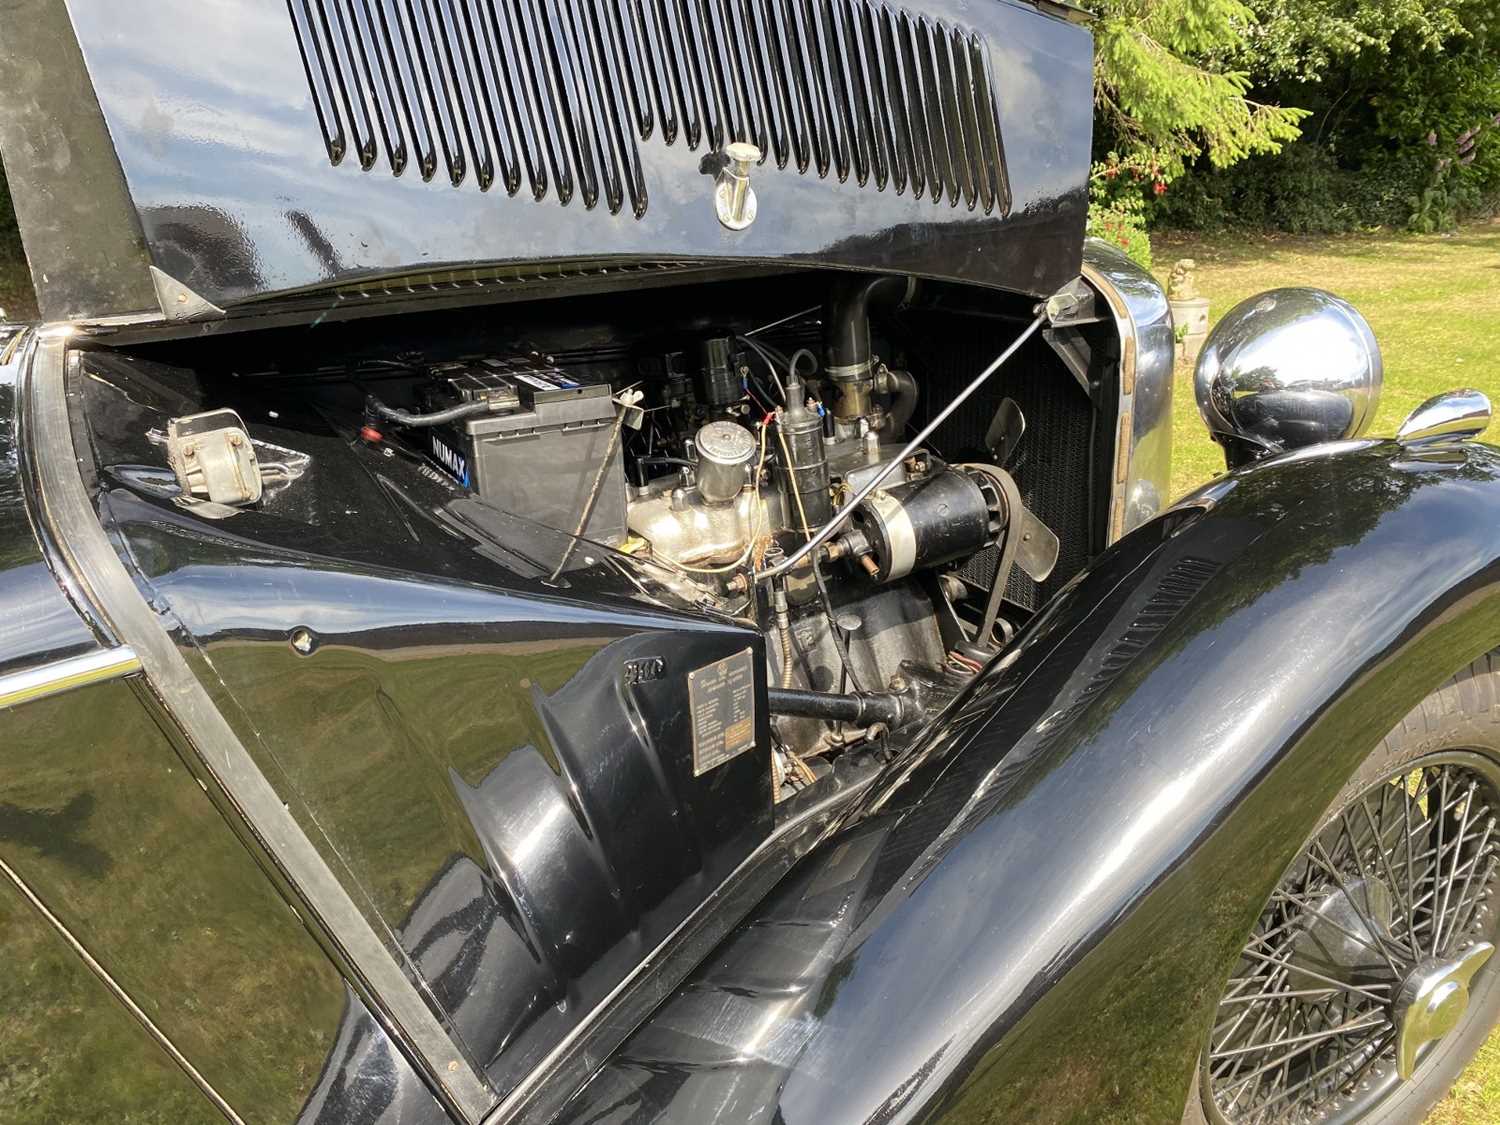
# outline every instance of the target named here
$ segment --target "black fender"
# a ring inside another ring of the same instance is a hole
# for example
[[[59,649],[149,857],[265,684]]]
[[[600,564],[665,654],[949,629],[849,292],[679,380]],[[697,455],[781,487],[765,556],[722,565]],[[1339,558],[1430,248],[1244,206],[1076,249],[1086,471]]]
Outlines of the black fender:
[[[1113,546],[1060,594],[883,791],[872,794],[864,817],[814,851],[612,1058],[563,1113],[567,1122],[734,1121],[816,1125],[859,1122],[1178,1121],[1203,1033],[1246,931],[1321,812],[1370,750],[1424,695],[1500,641],[1500,452],[1474,443],[1412,452],[1394,443],[1358,442],[1290,455],[1223,479]]]

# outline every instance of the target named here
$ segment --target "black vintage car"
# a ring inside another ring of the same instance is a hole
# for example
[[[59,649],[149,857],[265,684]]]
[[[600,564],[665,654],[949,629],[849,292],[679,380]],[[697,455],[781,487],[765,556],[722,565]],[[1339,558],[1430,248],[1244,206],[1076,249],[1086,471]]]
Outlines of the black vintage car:
[[[0,6],[0,142],[45,323],[5,328],[0,354],[0,1121],[401,1123],[1417,1122],[1477,1048],[1500,1009],[1495,902],[1500,828],[1500,453],[1477,442],[1490,408],[1476,391],[1434,399],[1389,440],[1363,438],[1380,388],[1381,354],[1357,311],[1317,290],[1273,290],[1231,312],[1206,344],[1195,389],[1232,471],[1167,507],[1174,330],[1161,288],[1117,250],[1085,241],[1092,42],[1084,14],[1046,0],[9,0]]]

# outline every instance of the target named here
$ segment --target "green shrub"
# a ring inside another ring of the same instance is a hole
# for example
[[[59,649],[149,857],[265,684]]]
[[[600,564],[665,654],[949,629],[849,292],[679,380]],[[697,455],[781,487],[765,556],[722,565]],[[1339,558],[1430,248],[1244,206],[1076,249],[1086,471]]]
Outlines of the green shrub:
[[[1200,168],[1172,183],[1171,190],[1150,205],[1150,225],[1210,232],[1231,229],[1270,229],[1301,234],[1331,234],[1407,225],[1412,209],[1411,199],[1428,183],[1430,161],[1424,153],[1392,153],[1359,170],[1340,167],[1330,149],[1303,141],[1286,146],[1281,154],[1255,157],[1227,169]]]
[[[1217,169],[1200,160],[1161,202],[1147,201],[1151,223],[1203,230],[1250,226],[1299,233],[1338,233],[1382,226],[1432,232],[1487,213],[1500,195],[1500,0],[1250,0],[1260,25],[1237,42],[1228,61],[1250,76],[1252,97],[1308,109],[1301,140],[1276,155],[1255,157],[1228,169]]]
[[[1090,205],[1087,234],[1104,240],[1123,249],[1128,256],[1147,270],[1151,270],[1153,262],[1150,239],[1143,216],[1138,212]]]
[[[1371,141],[1367,150],[1395,147],[1402,152],[1416,154],[1425,174],[1406,195],[1408,227],[1426,233],[1450,229],[1465,219],[1486,214],[1500,193],[1500,60],[1500,31],[1491,20],[1473,22],[1462,37],[1451,42],[1439,65],[1418,72],[1415,68],[1398,68],[1382,81],[1379,94],[1371,98],[1370,133],[1385,142]]]
[[[1410,209],[1407,227],[1421,233],[1432,233],[1454,229],[1461,221],[1495,211],[1495,195],[1486,193],[1479,176],[1465,175],[1464,167],[1449,160],[1439,159],[1429,181],[1420,191],[1407,199]]]
[[[2,166],[0,166],[0,259],[20,257],[22,253],[16,220],[14,215]]]
[[[1147,270],[1152,269],[1152,255],[1147,223],[1147,199],[1167,190],[1161,166],[1148,155],[1137,153],[1123,158],[1111,151],[1104,160],[1092,166],[1090,180],[1090,202],[1087,234],[1104,240],[1123,249],[1127,255]]]

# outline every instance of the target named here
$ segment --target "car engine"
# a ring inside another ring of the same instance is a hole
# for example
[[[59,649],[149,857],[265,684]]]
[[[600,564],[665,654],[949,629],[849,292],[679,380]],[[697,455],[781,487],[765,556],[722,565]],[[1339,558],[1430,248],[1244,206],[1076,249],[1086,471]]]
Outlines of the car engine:
[[[924,384],[920,372],[880,357],[871,315],[892,313],[914,299],[915,284],[904,278],[844,276],[834,280],[823,304],[741,331],[710,323],[620,347],[475,355],[430,363],[398,407],[372,391],[360,433],[367,443],[395,442],[492,508],[576,536],[550,570],[549,581],[566,585],[569,569],[594,562],[600,551],[628,556],[683,599],[712,612],[754,619],[767,636],[779,780],[790,790],[814,780],[819,762],[855,744],[878,742],[890,728],[922,714],[924,701],[947,694],[1001,647],[1015,625],[1003,598],[1014,569],[1037,583],[1047,579],[1058,556],[1058,539],[1026,506],[1006,465],[1023,439],[1025,421],[1013,400],[1000,400],[981,448],[951,460],[910,438]],[[989,568],[965,565],[988,551]]]

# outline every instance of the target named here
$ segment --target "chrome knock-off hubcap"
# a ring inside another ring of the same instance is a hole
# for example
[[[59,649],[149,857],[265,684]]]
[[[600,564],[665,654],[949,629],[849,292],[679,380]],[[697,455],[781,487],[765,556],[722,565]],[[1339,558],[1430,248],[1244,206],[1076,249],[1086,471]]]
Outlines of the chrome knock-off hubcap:
[[[1300,989],[1330,991],[1319,984],[1331,979],[1353,986],[1375,984],[1390,980],[1393,950],[1403,961],[1411,952],[1391,933],[1395,912],[1393,895],[1382,880],[1371,877],[1350,880],[1322,898],[1305,915],[1302,932],[1293,943],[1288,982]],[[1479,942],[1454,958],[1425,957],[1406,974],[1392,1000],[1391,1014],[1396,1030],[1396,1071],[1401,1080],[1412,1078],[1421,1049],[1457,1028],[1468,1007],[1470,981],[1495,951],[1489,942]]]
[[[1396,1047],[1397,1073],[1402,1080],[1411,1078],[1416,1068],[1418,1054],[1424,1046],[1445,1036],[1457,1027],[1468,1007],[1471,979],[1494,953],[1494,946],[1486,941],[1473,946],[1458,959],[1449,961],[1425,960],[1406,978],[1397,994],[1394,1009],[1397,1032]]]
[[[1477,978],[1500,942],[1493,897],[1500,882],[1500,763],[1474,752],[1447,751],[1431,755],[1359,795],[1320,831],[1282,878],[1251,934],[1218,1009],[1201,1066],[1206,1110],[1216,1125],[1268,1125],[1359,1122],[1414,1074],[1430,1049],[1466,1026]]]

